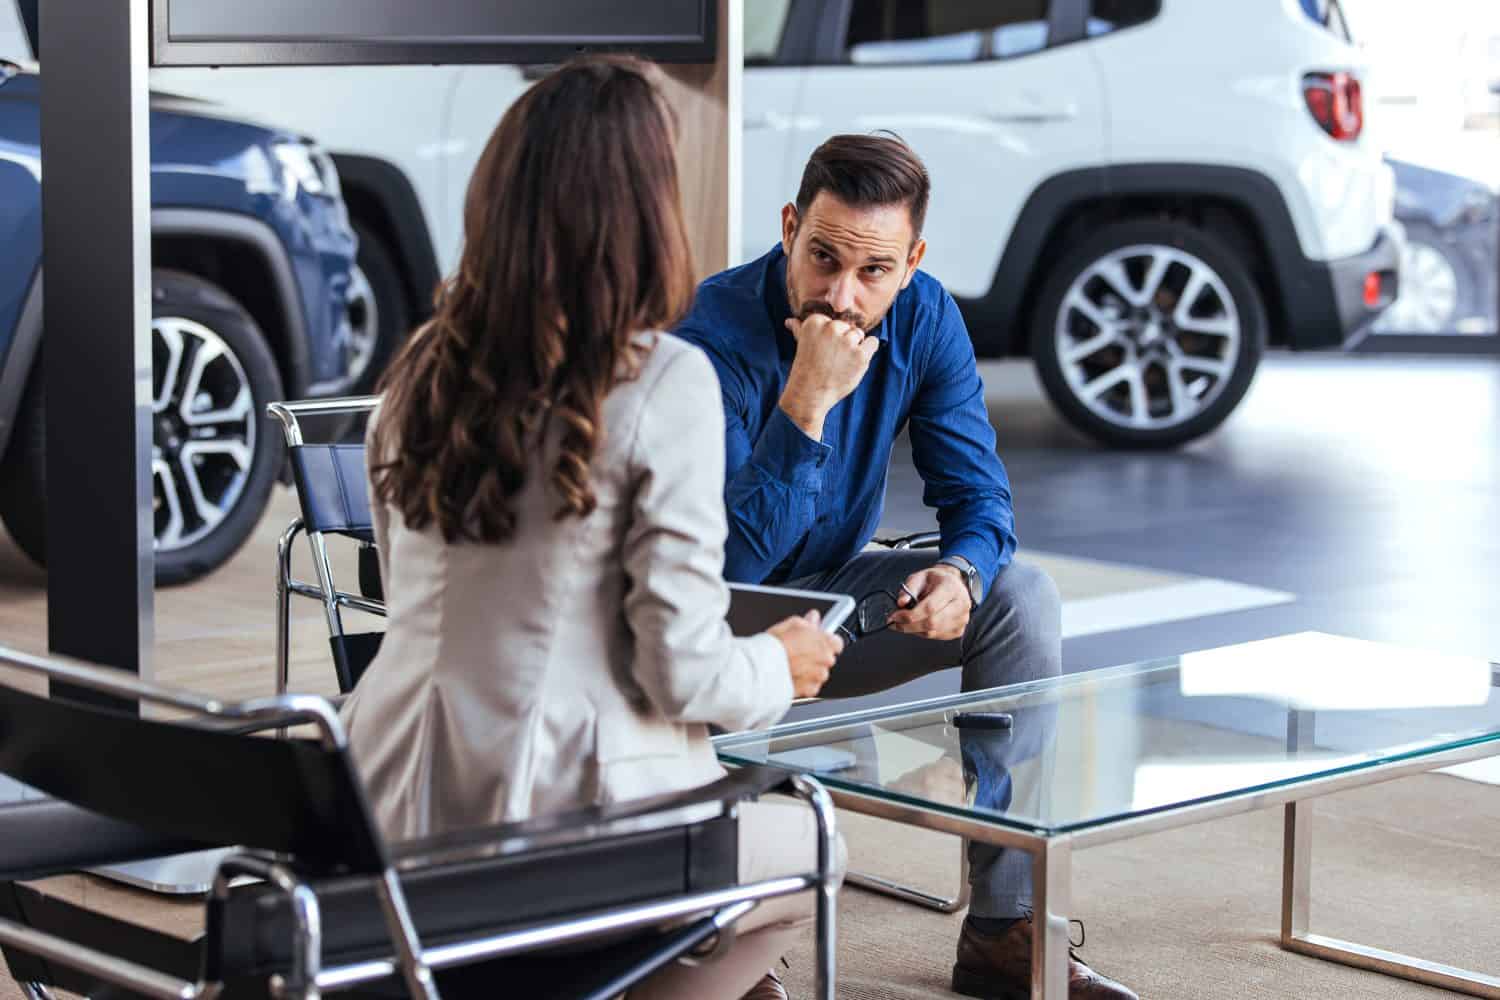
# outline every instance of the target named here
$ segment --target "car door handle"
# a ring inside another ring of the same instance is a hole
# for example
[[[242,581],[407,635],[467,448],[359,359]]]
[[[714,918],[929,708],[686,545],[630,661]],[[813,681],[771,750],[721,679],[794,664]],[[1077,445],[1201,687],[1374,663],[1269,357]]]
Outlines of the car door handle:
[[[1029,124],[1034,125],[1070,121],[1078,117],[1078,109],[1076,105],[1069,105],[1051,108],[1043,107],[1008,107],[992,109],[983,115],[990,122],[1012,124]]]
[[[821,127],[821,121],[816,115],[790,114],[772,111],[744,114],[742,120],[742,130],[747,131],[774,130],[779,131],[802,130],[815,130]]]
[[[747,131],[762,130],[784,127],[784,117],[774,112],[763,112],[755,114],[745,114],[743,120],[743,129]]]

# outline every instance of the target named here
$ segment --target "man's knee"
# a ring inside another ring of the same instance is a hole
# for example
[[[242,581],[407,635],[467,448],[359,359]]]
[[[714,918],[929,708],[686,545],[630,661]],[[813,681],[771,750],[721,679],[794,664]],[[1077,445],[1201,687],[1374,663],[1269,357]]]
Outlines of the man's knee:
[[[1055,675],[1061,670],[1061,599],[1055,583],[1044,570],[1024,562],[1013,562],[998,575],[990,591],[975,612],[975,620],[971,628],[972,647],[969,659],[985,684],[1014,683]]]
[[[1055,582],[1044,570],[1027,562],[1013,562],[999,573],[991,592],[981,604],[981,610],[993,603],[1000,614],[1014,613],[1021,631],[1042,636],[1061,636],[1061,598]]]

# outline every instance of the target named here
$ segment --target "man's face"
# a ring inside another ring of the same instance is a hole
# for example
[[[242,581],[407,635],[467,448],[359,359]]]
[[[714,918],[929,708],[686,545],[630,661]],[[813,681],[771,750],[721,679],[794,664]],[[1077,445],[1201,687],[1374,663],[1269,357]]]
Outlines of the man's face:
[[[793,317],[804,318],[818,312],[850,323],[867,332],[878,326],[899,292],[908,285],[925,252],[925,240],[915,240],[909,212],[905,203],[865,208],[852,207],[825,190],[818,194],[800,219],[794,203],[783,208],[783,248],[787,256],[787,294]]]

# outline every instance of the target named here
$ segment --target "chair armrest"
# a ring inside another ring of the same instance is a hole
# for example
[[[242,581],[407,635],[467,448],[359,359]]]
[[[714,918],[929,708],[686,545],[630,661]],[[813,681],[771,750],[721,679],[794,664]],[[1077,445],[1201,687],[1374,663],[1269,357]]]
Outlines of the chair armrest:
[[[890,538],[880,538],[874,540],[876,544],[892,549],[899,550],[937,548],[941,541],[941,533],[936,531],[928,531]]]
[[[393,844],[390,849],[399,867],[449,863],[467,856],[518,853],[584,841],[698,823],[729,814],[737,803],[788,785],[792,776],[786,769],[758,765],[735,768],[719,780],[697,788],[606,805],[578,809],[510,823],[464,829]]]

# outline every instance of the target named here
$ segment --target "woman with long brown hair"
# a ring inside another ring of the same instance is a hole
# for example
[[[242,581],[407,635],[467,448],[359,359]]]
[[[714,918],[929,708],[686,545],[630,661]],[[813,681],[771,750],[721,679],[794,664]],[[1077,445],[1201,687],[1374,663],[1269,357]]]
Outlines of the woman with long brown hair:
[[[671,115],[651,80],[649,64],[622,57],[589,57],[569,64],[537,84],[506,112],[473,173],[465,208],[466,243],[458,271],[440,290],[434,315],[389,367],[367,437],[374,522],[389,613],[383,647],[344,708],[354,753],[386,833],[398,839],[697,786],[722,774],[707,736],[710,724],[733,730],[767,725],[826,681],[839,645],[810,621],[793,618],[758,636],[737,640],[726,626],[723,416],[714,368],[696,349],[665,333],[687,309],[693,286],[675,164]],[[731,955],[707,967],[670,967],[631,997],[785,996],[765,972],[810,919],[814,904],[806,896],[765,903],[746,919]],[[798,804],[765,801],[742,810],[741,876],[748,879],[810,868],[817,849],[812,815]]]

